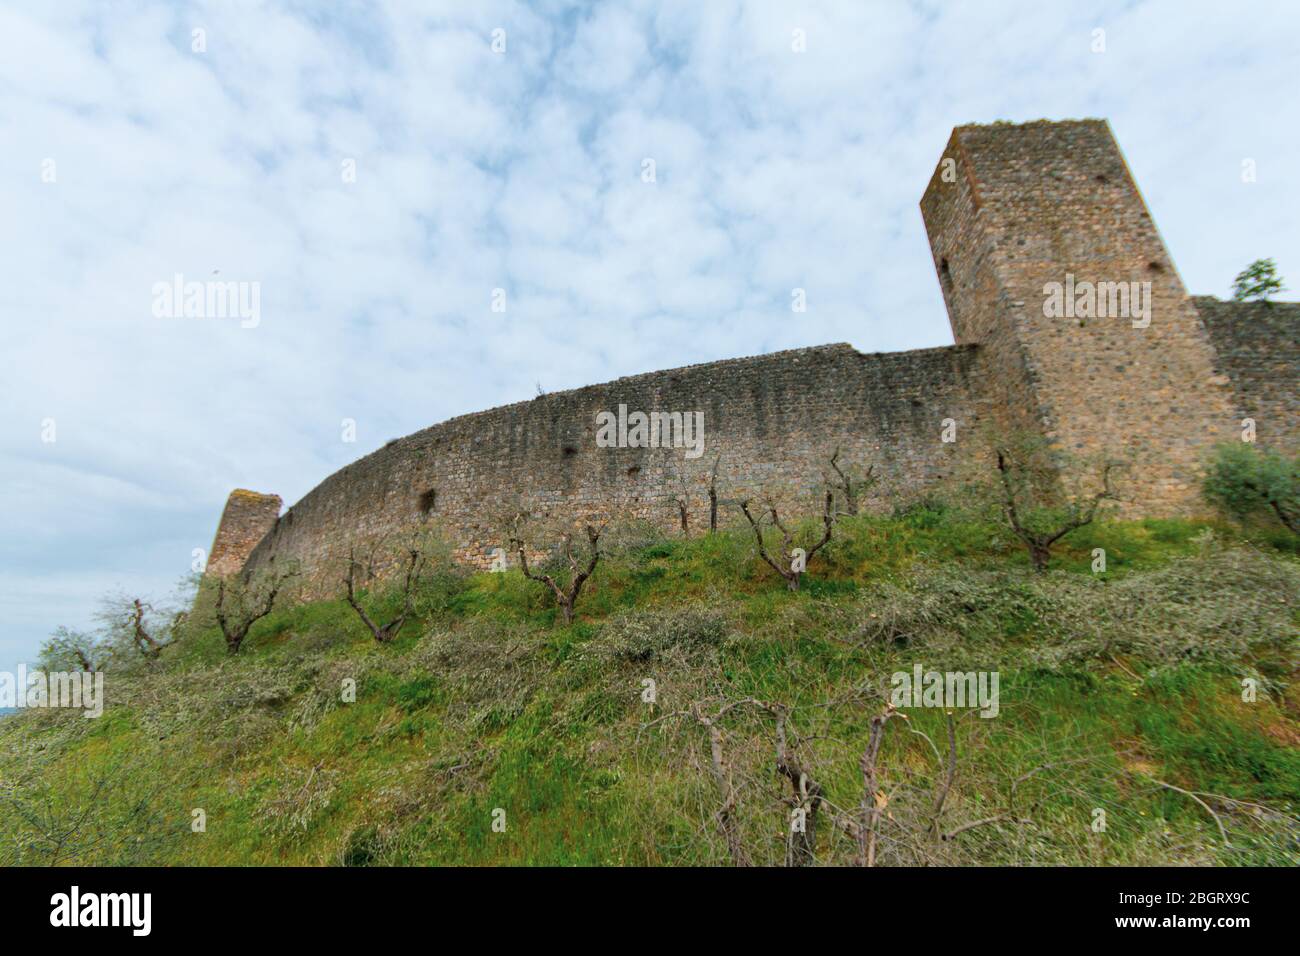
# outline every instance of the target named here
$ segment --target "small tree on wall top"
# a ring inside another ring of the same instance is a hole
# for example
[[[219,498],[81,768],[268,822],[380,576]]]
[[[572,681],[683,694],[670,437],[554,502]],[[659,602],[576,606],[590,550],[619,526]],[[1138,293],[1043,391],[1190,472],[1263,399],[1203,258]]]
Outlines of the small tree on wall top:
[[[1268,301],[1269,296],[1285,291],[1281,278],[1277,274],[1276,264],[1272,258],[1256,260],[1235,277],[1233,288],[1233,300],[1238,301]]]

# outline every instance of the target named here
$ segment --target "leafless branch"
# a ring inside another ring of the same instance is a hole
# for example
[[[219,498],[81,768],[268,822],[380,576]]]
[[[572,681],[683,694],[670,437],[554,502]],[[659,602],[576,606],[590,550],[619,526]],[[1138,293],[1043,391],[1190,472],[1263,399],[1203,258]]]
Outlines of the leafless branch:
[[[891,703],[885,710],[871,719],[868,740],[859,762],[863,783],[863,792],[857,833],[859,846],[858,866],[874,867],[876,851],[877,830],[881,813],[886,799],[881,789],[878,770],[878,757],[887,721],[896,716],[906,719],[905,715],[899,714]]]
[[[545,573],[536,573],[529,567],[526,547],[521,530],[524,515],[518,515],[512,525],[511,542],[519,557],[521,569],[526,578],[546,585],[551,591],[567,625],[573,623],[575,607],[583,586],[594,571],[601,556],[599,542],[607,524],[603,524],[598,528],[588,523],[585,529],[590,549],[590,555],[585,567],[581,567],[572,547],[572,534],[566,531],[561,537],[563,554],[570,568],[571,576],[567,586],[561,586],[552,575]]]
[[[1016,486],[1025,480],[1022,467],[1016,463],[1008,449],[998,448],[997,453],[997,466],[1004,495],[1003,511],[1013,531],[1026,547],[1036,572],[1045,573],[1050,559],[1052,546],[1068,533],[1093,522],[1102,501],[1117,499],[1112,484],[1112,473],[1119,465],[1114,462],[1106,462],[1102,471],[1102,488],[1084,504],[1075,503],[1070,506],[1058,526],[1048,530],[1036,531],[1026,525],[1023,513],[1025,505],[1017,500]]]
[[[716,456],[710,475],[708,495],[710,504],[710,535],[717,532],[717,512],[718,506],[717,479],[721,453]]]
[[[834,523],[832,511],[833,493],[828,490],[826,494],[823,517],[824,533],[820,540],[802,555],[800,560],[796,561],[793,535],[780,519],[776,506],[769,500],[767,504],[771,522],[782,533],[781,562],[775,561],[767,551],[760,523],[749,511],[749,500],[739,501],[739,506],[755,534],[759,554],[762,560],[786,580],[788,589],[797,592],[808,561],[831,540]]]
[[[859,493],[868,490],[877,483],[878,479],[874,474],[874,465],[868,466],[866,473],[862,479],[854,479],[842,469],[838,463],[841,449],[837,446],[829,462],[830,466],[837,476],[837,485],[843,493],[845,505],[844,510],[838,511],[837,516],[842,515],[853,516],[858,514],[860,505],[858,498]]]
[[[347,601],[378,643],[388,643],[394,639],[412,612],[417,584],[422,570],[427,563],[427,555],[423,547],[413,544],[405,548],[404,574],[401,585],[402,605],[398,613],[385,623],[377,623],[366,611],[361,604],[356,591],[356,573],[360,567],[353,550],[349,551],[346,575],[344,579]],[[371,555],[371,574],[373,574],[373,549]]]
[[[256,581],[229,581],[224,577],[218,579],[215,609],[215,614],[227,646],[228,654],[238,654],[253,624],[270,613],[283,586],[297,574],[294,570],[278,572],[269,572],[261,581],[261,595],[256,594]]]

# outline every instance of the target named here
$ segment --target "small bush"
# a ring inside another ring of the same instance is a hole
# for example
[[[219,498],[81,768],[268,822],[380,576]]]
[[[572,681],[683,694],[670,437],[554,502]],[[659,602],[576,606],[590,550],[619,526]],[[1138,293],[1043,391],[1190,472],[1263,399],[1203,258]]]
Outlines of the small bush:
[[[419,645],[409,664],[412,674],[433,674],[442,680],[440,693],[446,697],[448,714],[475,726],[487,721],[496,726],[507,724],[523,712],[543,681],[541,674],[544,664],[542,639],[529,628],[519,625],[507,625],[488,619],[472,619],[459,629],[433,632]]]
[[[1275,451],[1260,449],[1257,445],[1241,442],[1221,445],[1204,481],[1203,490],[1207,499],[1240,520],[1263,516],[1271,517],[1293,533],[1300,533],[1300,456],[1289,460]]]
[[[947,519],[950,508],[946,502],[934,496],[926,496],[895,507],[893,517],[915,530],[931,530],[940,526]]]
[[[728,626],[725,616],[713,609],[700,605],[688,605],[684,607],[645,610],[625,613],[606,622],[588,648],[591,653],[620,662],[646,662],[662,655],[670,649],[680,648],[689,652],[704,648],[719,646],[728,636]]]

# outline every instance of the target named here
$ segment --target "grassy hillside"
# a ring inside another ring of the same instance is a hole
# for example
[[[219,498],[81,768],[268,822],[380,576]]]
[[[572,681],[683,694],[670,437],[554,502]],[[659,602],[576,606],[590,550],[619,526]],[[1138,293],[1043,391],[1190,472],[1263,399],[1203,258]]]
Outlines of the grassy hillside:
[[[152,665],[107,677],[108,709],[97,721],[70,712],[32,711],[0,721],[0,861],[11,864],[727,864],[734,858],[780,865],[792,852],[790,782],[778,767],[778,716],[788,745],[781,767],[801,769],[815,805],[812,858],[822,864],[852,864],[871,819],[875,864],[1292,864],[1300,862],[1300,698],[1295,683],[1300,562],[1278,542],[1245,542],[1228,528],[1179,521],[1097,524],[1073,534],[1048,575],[1033,575],[1015,540],[996,526],[924,507],[896,517],[844,519],[831,547],[812,561],[803,591],[792,594],[757,558],[747,528],[685,541],[625,535],[588,585],[574,626],[560,626],[546,594],[518,573],[443,576],[425,593],[420,616],[390,646],[377,645],[343,602],[285,608],[256,624],[242,655],[228,658],[216,629],[197,629]],[[891,674],[917,665],[936,671],[997,671],[1001,684],[998,716],[923,707],[888,715]],[[864,802],[863,753],[877,718],[874,794]],[[1107,549],[1107,572],[1090,572],[1094,547]],[[1257,701],[1241,700],[1245,678],[1258,682]],[[205,833],[190,827],[196,808],[205,813]],[[355,702],[343,700],[345,681],[356,681]],[[715,776],[713,741],[726,773]],[[641,699],[652,679],[657,702]]]

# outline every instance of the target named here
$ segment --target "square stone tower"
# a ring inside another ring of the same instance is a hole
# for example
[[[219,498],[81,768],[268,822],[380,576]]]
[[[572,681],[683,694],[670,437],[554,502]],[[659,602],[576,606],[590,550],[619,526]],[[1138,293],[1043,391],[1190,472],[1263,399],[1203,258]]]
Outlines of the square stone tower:
[[[980,346],[983,383],[1001,428],[1041,431],[1066,460],[1126,456],[1134,463],[1125,485],[1134,510],[1147,514],[1176,514],[1200,509],[1198,475],[1213,444],[1238,434],[1229,387],[1198,311],[1188,297],[1107,123],[1099,120],[956,127],[920,204],[956,342]]]

